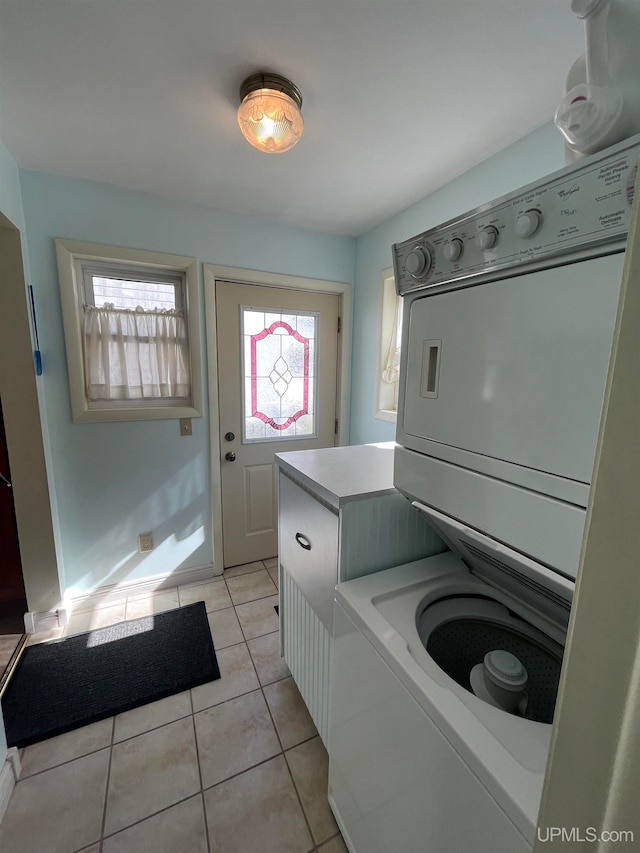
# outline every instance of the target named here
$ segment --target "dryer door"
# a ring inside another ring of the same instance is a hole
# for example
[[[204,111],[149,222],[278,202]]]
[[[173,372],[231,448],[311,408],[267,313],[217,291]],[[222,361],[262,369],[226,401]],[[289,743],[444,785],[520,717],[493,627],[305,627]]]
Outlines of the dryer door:
[[[466,288],[414,298],[411,302],[406,356],[403,421],[396,440],[414,450],[467,466],[451,454],[453,448],[505,463],[587,484],[591,477],[623,264],[624,253],[620,253]]]

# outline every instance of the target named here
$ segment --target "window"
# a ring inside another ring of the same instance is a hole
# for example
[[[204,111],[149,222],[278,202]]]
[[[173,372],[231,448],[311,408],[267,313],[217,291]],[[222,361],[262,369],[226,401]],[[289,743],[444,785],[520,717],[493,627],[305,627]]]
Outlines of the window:
[[[196,259],[62,240],[56,240],[73,416],[74,422],[187,417],[202,416],[202,406],[197,268]]]
[[[382,274],[381,314],[377,386],[378,390],[375,417],[385,420],[395,421],[397,416],[402,328],[402,298],[396,294],[395,281],[392,269],[387,269]]]
[[[316,356],[316,344],[319,322],[319,314],[311,312],[293,314],[243,306],[241,310],[243,342],[243,370],[244,390],[243,443],[288,439],[313,438],[317,436],[315,404],[317,371]]]

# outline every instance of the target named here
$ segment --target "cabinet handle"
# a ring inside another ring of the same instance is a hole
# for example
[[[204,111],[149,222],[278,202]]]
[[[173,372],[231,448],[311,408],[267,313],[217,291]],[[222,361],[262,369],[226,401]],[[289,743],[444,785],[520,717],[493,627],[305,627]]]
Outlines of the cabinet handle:
[[[310,551],[311,549],[311,543],[304,535],[300,533],[296,533],[295,538],[299,545],[304,549]]]

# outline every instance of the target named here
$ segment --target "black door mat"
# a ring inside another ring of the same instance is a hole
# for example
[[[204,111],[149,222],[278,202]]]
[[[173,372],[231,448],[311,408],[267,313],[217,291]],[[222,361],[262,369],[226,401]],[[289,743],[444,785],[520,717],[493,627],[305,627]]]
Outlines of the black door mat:
[[[2,709],[8,746],[22,747],[163,698],[218,678],[220,674],[204,601],[184,607],[76,635],[62,640],[30,646],[26,649],[2,700]]]

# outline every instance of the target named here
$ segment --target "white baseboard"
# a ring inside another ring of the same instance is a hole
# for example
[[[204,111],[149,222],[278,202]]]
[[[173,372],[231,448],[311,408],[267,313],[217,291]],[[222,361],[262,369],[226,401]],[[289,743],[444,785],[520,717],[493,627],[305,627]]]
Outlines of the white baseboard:
[[[59,610],[36,613],[38,612],[28,612],[24,614],[25,632],[32,634],[51,630],[62,626],[66,624],[66,610],[64,610],[64,621],[61,622],[59,618]]]
[[[71,595],[66,598],[65,604],[68,611],[75,612],[92,609],[103,606],[111,602],[119,601],[128,596],[141,595],[180,585],[209,581],[214,579],[214,570],[213,563],[201,566],[179,569],[169,573],[151,576],[145,578],[99,587],[89,592]]]
[[[72,612],[91,610],[109,603],[119,601],[128,596],[140,595],[179,585],[208,581],[221,576],[215,574],[213,564],[180,569],[168,573],[146,577],[141,579],[103,586],[89,592],[65,596],[65,601],[55,610],[44,612],[27,612],[24,616],[25,632],[30,633],[38,633],[66,626]]]
[[[0,772],[0,824],[5,814],[13,791],[21,773],[21,765],[18,751],[16,747],[12,747],[7,753],[4,763]]]

